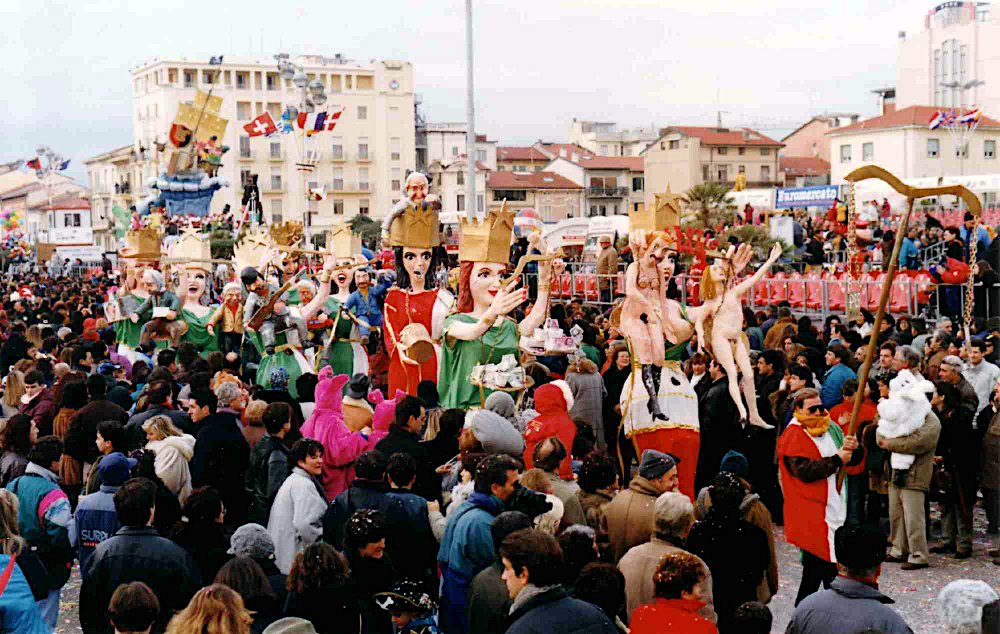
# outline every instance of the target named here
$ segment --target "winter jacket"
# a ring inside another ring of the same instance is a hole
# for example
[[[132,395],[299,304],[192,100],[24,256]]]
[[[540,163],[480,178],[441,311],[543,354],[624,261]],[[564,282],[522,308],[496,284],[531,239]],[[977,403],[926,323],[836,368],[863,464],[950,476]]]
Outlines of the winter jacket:
[[[97,545],[113,536],[121,526],[114,503],[114,493],[121,487],[115,486],[101,485],[100,490],[90,495],[82,496],[79,500],[75,515],[75,524],[72,542],[77,545],[81,572],[86,571],[90,560]]]
[[[981,487],[995,490],[1000,489],[1000,413],[996,413],[992,418],[985,432],[982,453],[982,474]]]
[[[743,428],[740,424],[736,406],[729,393],[727,380],[724,376],[712,382],[699,402],[700,436],[700,448],[698,454],[694,491],[711,484],[718,472],[720,463],[725,454],[732,449],[740,449]]]
[[[189,553],[198,568],[201,579],[208,581],[213,580],[220,569],[231,557],[228,553],[230,545],[222,524],[212,520],[202,523],[192,523],[187,519],[183,519],[180,530],[174,532],[171,537],[172,541],[180,546]]]
[[[316,404],[313,415],[306,421],[301,430],[304,437],[319,441],[324,446],[322,479],[326,500],[332,500],[345,490],[354,478],[354,462],[359,455],[370,448],[370,442],[359,432],[351,433],[343,422],[342,407],[342,388],[349,380],[346,375],[334,376],[331,367],[327,366],[321,370],[315,393]]]
[[[50,634],[51,630],[43,620],[28,582],[19,565],[20,556],[15,563],[7,585],[0,597],[0,632],[7,632],[21,634]],[[0,554],[0,571],[5,570],[10,561],[10,555]]]
[[[634,612],[639,606],[652,602],[655,597],[654,575],[658,569],[659,563],[665,555],[686,552],[683,548],[653,536],[649,542],[631,548],[617,564],[625,579],[625,587],[628,613],[634,617]],[[702,590],[701,599],[705,604],[697,611],[700,615],[714,623],[717,618],[713,605],[712,576],[708,565],[702,560],[705,576],[700,584]]]
[[[278,568],[284,574],[288,573],[295,555],[319,539],[323,532],[323,519],[327,506],[319,485],[308,473],[299,467],[295,467],[280,488],[272,506],[267,528],[274,541],[275,547],[275,561]]]
[[[96,447],[97,424],[106,420],[114,420],[119,422],[124,426],[129,420],[128,412],[109,400],[100,399],[88,403],[74,414],[64,440],[64,453],[84,463],[94,463],[100,455]]]
[[[544,473],[552,489],[552,494],[563,502],[564,512],[563,518],[568,525],[579,524],[586,524],[586,518],[579,498],[580,488],[576,482],[564,480],[554,473],[548,472]]]
[[[32,418],[38,428],[38,436],[40,437],[51,434],[53,428],[52,424],[55,413],[53,410],[53,404],[51,390],[48,388],[43,388],[36,396],[27,403],[21,406],[21,413],[28,415]]]
[[[832,408],[843,400],[842,388],[844,383],[849,379],[857,378],[856,373],[843,363],[839,363],[834,366],[827,369],[822,380],[822,386],[820,390],[820,397],[823,405],[828,409]]]
[[[605,509],[604,516],[604,530],[608,534],[614,561],[618,561],[630,548],[649,541],[654,529],[654,504],[660,493],[646,478],[637,475],[630,483],[628,488],[615,496]]]
[[[414,458],[417,464],[416,479],[411,490],[428,501],[441,500],[441,476],[434,471],[438,465],[433,464],[430,452],[427,446],[420,442],[420,436],[398,427],[393,426],[386,437],[379,441],[375,448],[383,454],[386,459],[397,453],[405,453]]]
[[[702,558],[712,572],[713,580],[712,598],[720,629],[728,632],[736,608],[746,601],[757,601],[757,588],[764,578],[770,559],[767,536],[761,529],[743,520],[740,511],[736,509],[729,513],[723,513],[717,506],[709,511],[707,518],[693,525],[685,544],[690,552]]]
[[[346,553],[350,569],[351,582],[356,586],[363,623],[364,634],[392,634],[393,630],[389,612],[378,606],[373,598],[376,593],[388,591],[395,580],[403,577],[395,572],[390,555],[386,553],[379,559],[361,557],[356,548]]]
[[[343,547],[344,527],[351,516],[357,511],[365,509],[377,510],[384,516],[388,533],[387,544],[394,548],[407,542],[400,537],[408,536],[409,527],[405,523],[406,514],[399,499],[389,495],[389,487],[385,482],[360,479],[355,479],[349,488],[338,496],[326,509],[323,518],[323,541],[342,551]]]
[[[593,493],[587,493],[581,489],[578,495],[580,504],[584,514],[586,524],[603,536],[603,517],[607,506],[614,497],[614,493],[606,490],[599,490]]]
[[[23,475],[28,464],[27,458],[11,450],[5,450],[0,461],[0,486],[5,486],[11,481]]]
[[[176,611],[182,610],[202,584],[199,571],[190,554],[173,542],[158,535],[153,527],[123,527],[112,537],[99,544],[82,576],[80,595],[80,620],[83,630],[88,633],[110,634],[114,631],[107,619],[107,611],[112,595],[120,584],[138,581],[146,583],[155,592],[160,604],[160,612],[153,631],[161,631]]]
[[[932,412],[925,417],[924,423],[920,428],[908,435],[896,438],[886,438],[877,432],[877,440],[885,443],[885,450],[914,455],[916,459],[907,471],[905,482],[900,488],[928,492],[933,469],[933,458],[941,431],[941,425],[936,415]]]
[[[713,622],[701,616],[702,601],[679,599],[669,599],[657,598],[653,603],[641,606],[633,615],[630,630],[630,634],[659,634],[663,632],[675,632],[687,634],[718,634],[718,630]]]
[[[977,395],[978,401],[978,405],[976,413],[989,406],[991,393],[994,385],[1000,378],[1000,367],[984,360],[977,366],[972,366],[970,362],[962,373],[963,378],[971,385]]]
[[[552,437],[557,437],[565,447],[567,456],[559,465],[559,476],[566,480],[573,480],[571,452],[577,431],[576,425],[567,413],[574,407],[574,401],[571,389],[565,381],[555,381],[536,389],[534,394],[535,406],[538,416],[529,422],[524,433],[525,440],[524,461],[527,469],[533,468],[533,459],[535,448],[542,440]]]
[[[345,582],[309,590],[301,594],[294,590],[289,591],[284,607],[285,616],[302,618],[311,622],[319,634],[358,634],[362,632],[359,599],[356,587],[350,580]]]
[[[236,414],[226,410],[222,410],[201,420],[192,458],[189,464],[193,488],[212,486],[219,491],[227,511],[227,524],[238,526],[244,522],[247,505],[244,487],[245,474],[249,461],[250,448],[242,432],[242,426]]]
[[[494,563],[496,558],[491,531],[491,524],[494,518],[504,510],[503,504],[497,497],[474,491],[469,497],[454,513],[449,515],[447,526],[437,556],[442,579],[441,588],[442,599],[439,617],[442,631],[452,634],[462,634],[467,632],[467,593],[473,578],[481,571]]]
[[[869,628],[888,634],[912,634],[912,630],[895,610],[886,606],[894,601],[871,586],[849,578],[838,577],[831,583],[831,588],[809,595],[796,607],[785,634],[840,634],[848,632],[859,632]]]
[[[468,634],[493,634],[500,633],[505,631],[511,603],[507,587],[501,576],[505,567],[500,561],[495,563],[478,573],[473,579],[469,589],[467,614],[468,620]]]
[[[427,500],[420,496],[402,489],[391,489],[388,493],[388,497],[399,502],[399,508],[402,512],[398,538],[391,544],[387,538],[387,550],[391,556],[396,571],[404,578],[432,582],[436,576],[436,552],[438,544],[431,530]]]
[[[594,605],[571,597],[561,586],[555,586],[532,597],[512,612],[506,634],[550,634],[555,631],[564,634],[617,634],[617,629],[601,609]]]
[[[602,403],[607,393],[601,376],[597,370],[597,365],[589,359],[583,359],[577,363],[577,372],[568,372],[565,379],[571,390],[574,402],[569,411],[570,418],[575,422],[585,424],[592,429],[599,447],[603,447],[605,443],[602,413]]]
[[[147,442],[142,426],[149,419],[159,415],[166,415],[178,429],[197,438],[202,427],[208,422],[210,417],[202,420],[196,427],[187,414],[176,409],[169,408],[164,405],[149,405],[145,411],[135,414],[129,418],[125,426],[126,436],[129,450],[142,448]]]
[[[179,502],[183,505],[192,491],[191,477],[189,463],[194,454],[195,438],[187,434],[180,436],[170,436],[158,441],[147,442],[146,449],[152,451],[155,455],[154,469],[156,474],[164,483],[170,491],[177,495]]]
[[[246,490],[249,500],[248,518],[250,522],[266,525],[270,514],[270,510],[277,493],[290,471],[288,460],[289,451],[282,440],[266,433],[253,448],[246,477]]]
[[[6,488],[17,496],[19,502],[18,525],[20,534],[31,547],[37,551],[49,574],[50,589],[54,590],[62,587],[68,579],[75,554],[71,546],[70,537],[75,531],[70,502],[66,495],[58,485],[58,478],[53,472],[29,461],[24,475],[10,482]]]

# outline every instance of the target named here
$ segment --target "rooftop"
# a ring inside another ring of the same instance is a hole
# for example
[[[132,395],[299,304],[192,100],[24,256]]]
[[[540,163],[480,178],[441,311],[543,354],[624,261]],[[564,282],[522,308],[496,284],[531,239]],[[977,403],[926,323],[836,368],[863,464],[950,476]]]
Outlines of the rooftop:
[[[537,161],[541,163],[547,163],[550,158],[535,148],[530,146],[501,146],[497,148],[497,161]]]
[[[830,163],[822,158],[816,157],[779,157],[780,170],[788,176],[816,176],[829,174],[831,169]]]
[[[852,125],[834,129],[827,132],[826,135],[839,135],[870,130],[879,130],[917,126],[926,127],[932,119],[942,108],[934,106],[912,106],[873,118]],[[978,127],[1000,127],[1000,122],[983,114]]]
[[[635,172],[640,172],[644,171],[644,158],[631,156],[627,157],[584,156],[581,156],[577,164],[588,169],[624,169]]]
[[[90,209],[90,202],[74,193],[54,197],[50,203],[37,208],[43,211],[54,210]]]
[[[678,132],[689,137],[695,137],[701,139],[702,145],[709,146],[760,146],[781,147],[783,144],[756,131],[748,128],[729,128],[682,126],[671,126],[661,131],[661,136],[671,132]]]
[[[582,189],[582,186],[565,177],[552,172],[506,172],[490,172],[488,179],[488,187],[494,189]]]

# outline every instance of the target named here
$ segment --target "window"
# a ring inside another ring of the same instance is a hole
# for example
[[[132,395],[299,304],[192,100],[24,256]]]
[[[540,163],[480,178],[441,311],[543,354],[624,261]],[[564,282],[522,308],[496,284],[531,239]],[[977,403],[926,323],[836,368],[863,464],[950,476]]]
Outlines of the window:
[[[600,154],[603,156],[607,156],[608,152],[608,145],[604,144],[603,143],[600,147]]]
[[[487,159],[487,155],[486,151],[481,149],[476,149],[476,160],[484,163]]]
[[[534,167],[534,171],[537,172],[544,170],[542,165],[537,165]]]
[[[962,144],[956,144],[955,151],[955,158],[968,158],[968,142]]]
[[[456,210],[460,212],[465,210],[465,196],[462,194],[458,194],[456,197]]]
[[[456,145],[451,148],[451,156],[456,158],[459,154],[459,149]]]
[[[760,173],[760,177],[761,181],[765,183],[769,183],[771,177],[770,170],[770,166],[765,165],[761,166]]]
[[[331,151],[333,160],[341,160],[344,158],[343,145],[343,137],[333,137]]]
[[[368,191],[370,186],[369,179],[369,170],[366,166],[359,169],[359,191]]]
[[[852,145],[840,145],[840,162],[843,163],[851,162],[852,158]]]
[[[940,155],[940,143],[939,139],[933,138],[927,139],[927,158],[938,158]]]
[[[209,84],[214,84],[215,74],[213,71],[209,70],[210,71],[203,71],[204,83]]]
[[[280,141],[272,141],[269,145],[269,149],[270,157],[274,159],[281,158],[281,145]]]
[[[64,218],[64,227],[81,227],[81,213],[67,213]]]
[[[671,150],[680,148],[680,141],[678,140],[670,140],[668,144]]]
[[[332,189],[335,191],[344,191],[344,167],[335,167],[333,170],[333,174]]]
[[[269,102],[267,105],[266,109],[276,123],[279,123],[281,118],[281,103]]]
[[[359,204],[359,214],[364,215],[369,215],[370,202],[369,199],[360,199]]]
[[[495,190],[493,200],[501,200],[505,199],[509,202],[514,201],[519,202],[523,202],[527,200],[527,190]]]
[[[251,170],[247,169],[241,169],[240,172],[240,182],[242,186],[246,186],[252,180],[251,174]]]
[[[745,155],[746,148],[744,147],[739,147],[738,150],[738,155]]]
[[[863,143],[862,148],[862,161],[869,161],[873,160],[874,151],[873,148],[873,141],[868,143]]]
[[[334,215],[344,215],[344,201],[335,199],[333,202],[333,211]]]
[[[272,168],[271,179],[271,190],[278,191],[282,190],[282,176],[280,168]]]
[[[397,167],[391,168],[391,191],[401,191],[402,186],[401,181],[401,169]]]
[[[358,159],[362,160],[366,160],[369,158],[368,147],[368,137],[360,137],[358,141]]]
[[[242,120],[250,120],[252,117],[250,113],[250,103],[246,102],[237,102],[237,119]]]
[[[249,74],[246,72],[237,72],[236,75],[236,89],[247,89],[249,85]]]
[[[464,185],[465,183],[465,172],[461,170],[460,169],[457,175],[456,173],[456,175],[458,179],[457,183],[460,185]]]
[[[717,153],[720,155],[727,155],[728,153],[728,148],[724,147],[721,147],[717,148]]]
[[[282,207],[282,199],[273,199],[270,203],[271,224],[279,224],[283,222]]]
[[[395,106],[390,106],[389,109],[389,113],[390,119],[393,119],[398,118],[399,114],[399,107]]]
[[[746,173],[746,169],[745,165],[739,165],[737,169],[739,175],[740,174],[744,174]]]
[[[632,177],[632,191],[636,192],[640,192],[644,191],[644,177]]]
[[[702,180],[706,182],[710,180],[710,164],[702,164]]]
[[[367,120],[367,106],[357,106],[357,119],[362,120]]]
[[[766,156],[771,154],[771,148],[761,148],[760,153],[762,156]]]
[[[398,137],[392,137],[390,140],[390,159],[396,161],[400,160],[401,152],[401,139]]]
[[[482,194],[478,194],[477,197],[477,211],[480,212],[484,212],[484,195]]]
[[[985,140],[984,143],[984,159],[996,159],[996,140]]]
[[[278,88],[277,75],[274,73],[267,73],[266,78],[266,90],[277,90]]]
[[[715,180],[718,182],[728,182],[729,166],[727,165],[715,165]]]
[[[241,158],[250,158],[251,156],[250,141],[249,136],[245,135],[241,135],[239,138],[239,153]]]
[[[194,86],[194,73],[190,71],[184,71],[184,87],[188,88]]]

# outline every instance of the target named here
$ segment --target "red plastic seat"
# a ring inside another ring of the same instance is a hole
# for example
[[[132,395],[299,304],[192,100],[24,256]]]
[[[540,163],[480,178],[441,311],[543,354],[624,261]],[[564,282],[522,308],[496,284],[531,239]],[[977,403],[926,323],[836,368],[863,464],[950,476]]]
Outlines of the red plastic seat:
[[[769,304],[776,304],[788,300],[788,288],[786,284],[786,275],[782,272],[778,272],[768,281],[770,286],[769,299]]]
[[[795,308],[801,308],[805,306],[806,294],[805,281],[798,273],[794,273],[789,276],[787,284],[788,290],[788,300],[791,306]]]
[[[752,305],[757,306],[765,306],[769,304],[770,286],[769,282],[770,276],[765,276],[754,285],[752,289]]]
[[[846,280],[835,277],[831,277],[826,280],[828,309],[832,311],[842,311],[846,309]]]
[[[870,273],[862,278],[862,285],[861,304],[863,308],[873,312],[877,310],[884,280],[884,273]]]
[[[925,305],[929,303],[935,282],[929,272],[925,271],[920,271],[912,276],[913,287],[916,293],[916,299],[918,304]]]
[[[911,302],[911,282],[910,278],[905,276],[894,279],[889,298],[889,312],[894,313],[909,313]]]
[[[813,310],[818,310],[822,308],[822,281],[821,277],[817,272],[813,271],[807,275],[805,284],[806,290],[806,307]]]
[[[599,297],[597,286],[596,274],[586,274],[584,277],[584,296],[587,301],[597,301]]]
[[[625,278],[623,273],[619,272],[616,277],[615,288],[616,289],[615,293],[618,295],[625,295]]]
[[[568,272],[564,272],[560,278],[559,285],[558,296],[562,298],[568,298],[572,296],[571,283],[572,285],[572,275]]]

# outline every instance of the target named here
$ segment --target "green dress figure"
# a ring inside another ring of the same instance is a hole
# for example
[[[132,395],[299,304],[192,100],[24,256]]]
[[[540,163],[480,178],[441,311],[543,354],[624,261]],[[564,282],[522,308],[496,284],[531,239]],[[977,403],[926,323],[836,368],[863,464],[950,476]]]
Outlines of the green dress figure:
[[[468,379],[472,369],[475,365],[495,364],[500,362],[504,355],[511,354],[518,356],[519,333],[517,323],[508,318],[501,318],[479,339],[467,341],[447,337],[449,326],[454,323],[475,324],[479,319],[464,313],[456,313],[445,319],[444,332],[438,387],[440,396],[440,407],[467,409],[481,407],[480,396],[480,388],[472,385]],[[490,396],[493,390],[482,389],[483,398]]]
[[[319,369],[328,365],[332,367],[335,375],[344,374],[350,377],[357,373],[367,374],[369,369],[367,352],[361,344],[357,328],[353,321],[341,312],[342,301],[334,296],[330,296],[324,305],[323,310],[334,323],[329,341],[321,360]]]
[[[199,352],[204,356],[220,349],[217,336],[210,334],[207,329],[207,325],[218,306],[210,306],[204,315],[200,316],[185,306],[180,310],[180,318],[188,324],[188,330],[182,338],[182,342],[189,342],[195,345]]]

